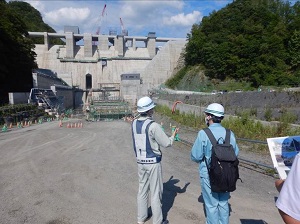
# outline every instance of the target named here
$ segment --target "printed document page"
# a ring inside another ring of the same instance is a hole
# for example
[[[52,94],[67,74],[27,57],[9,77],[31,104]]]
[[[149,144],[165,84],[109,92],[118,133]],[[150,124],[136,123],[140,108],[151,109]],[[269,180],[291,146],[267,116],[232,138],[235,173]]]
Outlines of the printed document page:
[[[267,138],[267,141],[270,153],[274,167],[277,171],[280,177],[280,179],[286,179],[286,178],[294,160],[295,156],[299,153],[300,149],[300,136],[287,136],[285,137],[284,137]]]

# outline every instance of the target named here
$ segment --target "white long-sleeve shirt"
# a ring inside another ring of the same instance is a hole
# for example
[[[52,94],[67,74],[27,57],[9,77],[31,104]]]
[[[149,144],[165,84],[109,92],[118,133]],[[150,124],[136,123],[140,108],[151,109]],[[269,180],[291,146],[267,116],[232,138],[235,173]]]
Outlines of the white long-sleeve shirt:
[[[295,219],[300,221],[300,153],[298,153],[293,162],[291,169],[288,174],[288,175],[283,185],[276,203],[277,208]]]

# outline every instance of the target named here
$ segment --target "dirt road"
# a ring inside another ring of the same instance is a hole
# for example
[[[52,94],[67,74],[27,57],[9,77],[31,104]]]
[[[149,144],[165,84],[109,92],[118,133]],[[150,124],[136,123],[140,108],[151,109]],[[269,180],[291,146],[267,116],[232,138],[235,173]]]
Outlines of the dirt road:
[[[130,124],[123,121],[84,123],[83,128],[66,128],[66,123],[60,128],[58,122],[55,121],[20,129],[16,129],[0,134],[0,224],[17,224],[21,223],[40,224],[131,224],[136,223],[137,168],[132,147]],[[189,152],[180,142],[176,142],[172,148],[163,149],[163,171],[164,179],[163,210],[171,224],[205,224],[205,218],[197,168],[197,164],[190,161]],[[230,204],[231,210],[230,221],[234,224],[240,223],[245,224],[282,224],[273,200],[277,195],[274,185],[274,178],[241,168],[241,176],[244,183],[238,183],[238,189],[231,195]]]

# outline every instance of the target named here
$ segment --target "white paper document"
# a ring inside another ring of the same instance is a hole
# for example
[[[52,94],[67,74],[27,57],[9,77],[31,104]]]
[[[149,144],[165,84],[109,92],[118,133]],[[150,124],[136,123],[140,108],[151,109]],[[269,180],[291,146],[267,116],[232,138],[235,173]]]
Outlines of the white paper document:
[[[299,153],[300,149],[300,136],[288,136],[284,137],[267,138],[267,141],[274,167],[277,171],[280,177],[280,179],[286,179],[286,178],[294,160],[295,156]]]

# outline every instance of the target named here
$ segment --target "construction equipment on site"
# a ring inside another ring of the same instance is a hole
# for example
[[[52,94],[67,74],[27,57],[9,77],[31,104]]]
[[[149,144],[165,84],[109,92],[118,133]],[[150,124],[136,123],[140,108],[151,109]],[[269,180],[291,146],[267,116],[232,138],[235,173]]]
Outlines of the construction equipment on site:
[[[99,25],[97,29],[96,34],[99,35],[100,33],[102,22],[102,20],[104,16],[106,8],[106,4],[105,4],[102,11],[101,16],[99,20]]]
[[[120,88],[118,83],[101,83],[98,89],[90,89],[83,109],[86,116],[86,120],[91,121],[111,120],[122,119],[125,117],[132,116],[132,109],[130,108],[130,104],[120,97]]]
[[[121,35],[126,36],[128,36],[128,30],[125,29],[122,19],[120,17],[121,31]]]

